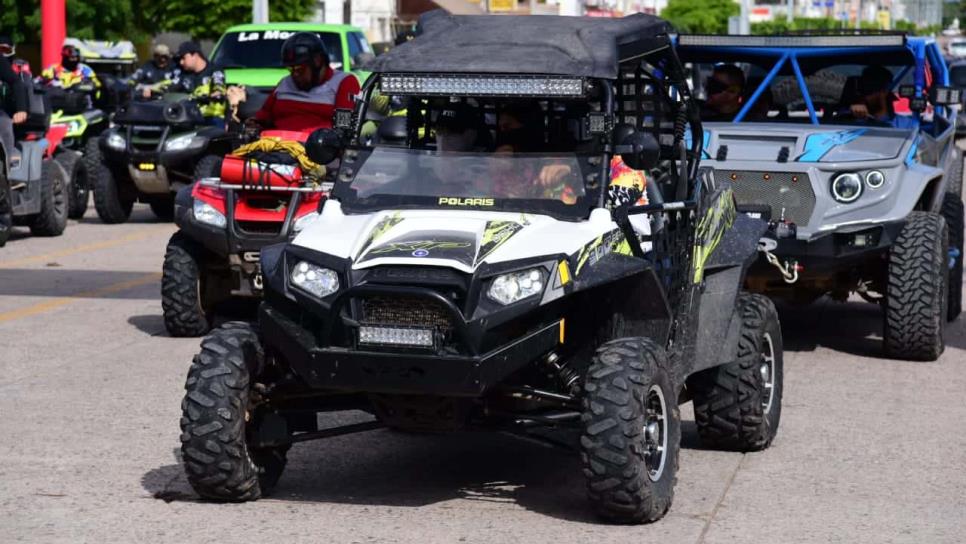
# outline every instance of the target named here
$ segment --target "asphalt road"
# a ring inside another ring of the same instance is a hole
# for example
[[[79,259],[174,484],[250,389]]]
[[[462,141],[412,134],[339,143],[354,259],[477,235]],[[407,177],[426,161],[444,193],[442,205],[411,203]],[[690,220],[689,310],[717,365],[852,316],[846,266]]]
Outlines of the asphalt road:
[[[174,226],[155,222],[148,209],[137,207],[132,223],[111,226],[99,224],[92,211],[58,238],[31,238],[22,230],[0,254],[0,542],[235,542],[246,541],[478,543],[653,542],[671,543],[794,542],[963,542],[966,530],[966,318],[950,326],[947,351],[937,363],[915,363],[879,358],[881,330],[877,309],[865,303],[825,303],[783,312],[786,376],[782,424],[773,448],[761,453],[739,454],[703,450],[697,440],[689,406],[685,406],[683,447],[674,504],[666,519],[646,527],[601,526],[588,514],[578,460],[574,454],[503,435],[475,434],[412,436],[381,430],[292,447],[289,466],[272,498],[246,504],[201,503],[187,485],[179,460],[178,421],[185,374],[199,340],[166,338],[161,318],[159,276],[165,244]],[[351,413],[337,416],[346,422],[359,416]]]

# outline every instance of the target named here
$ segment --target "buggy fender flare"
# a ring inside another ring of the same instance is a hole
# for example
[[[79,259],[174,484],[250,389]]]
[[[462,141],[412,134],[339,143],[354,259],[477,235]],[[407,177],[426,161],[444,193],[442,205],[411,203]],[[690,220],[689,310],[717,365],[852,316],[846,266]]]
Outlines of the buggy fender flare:
[[[925,211],[937,211],[941,203],[944,186],[944,171],[936,167],[920,164],[912,164],[907,169],[898,189],[899,193],[896,202],[896,215],[903,218],[919,207]]]

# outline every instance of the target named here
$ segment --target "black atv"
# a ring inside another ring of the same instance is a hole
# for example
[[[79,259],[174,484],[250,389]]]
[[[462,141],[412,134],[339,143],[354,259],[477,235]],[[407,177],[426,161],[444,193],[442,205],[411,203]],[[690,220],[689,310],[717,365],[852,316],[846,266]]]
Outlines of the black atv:
[[[169,93],[153,100],[134,100],[118,109],[114,117],[115,126],[102,133],[99,139],[100,161],[92,175],[95,207],[99,217],[106,223],[121,223],[128,219],[135,201],[147,202],[158,219],[169,220],[173,219],[175,194],[180,189],[189,185],[196,179],[213,175],[221,157],[237,145],[239,135],[211,125],[201,113],[198,99],[182,94]]]
[[[591,505],[606,520],[628,523],[653,522],[669,511],[677,474],[681,427],[678,404],[692,398],[700,437],[714,447],[743,451],[767,449],[778,430],[782,394],[782,339],[777,314],[769,299],[740,291],[746,270],[755,259],[766,223],[737,213],[730,184],[697,167],[704,140],[696,106],[669,37],[671,26],[656,17],[639,14],[613,21],[566,17],[452,16],[436,12],[421,17],[422,36],[378,58],[352,119],[353,139],[345,150],[334,187],[318,218],[290,242],[261,249],[264,297],[256,323],[231,322],[209,333],[189,370],[181,420],[183,461],[190,485],[204,498],[228,501],[257,500],[279,482],[291,444],[379,427],[436,432],[468,428],[521,433],[569,431],[581,458]],[[384,131],[368,146],[359,129],[374,91],[409,99],[402,142]],[[665,164],[667,183],[648,185],[648,203],[641,205],[624,177],[610,177],[622,164],[635,172]],[[324,412],[357,408],[375,415],[374,421],[334,428],[325,424]],[[502,130],[499,118],[524,104],[529,110],[528,139]],[[318,150],[331,157],[339,148]]]
[[[74,220],[83,216],[88,207],[91,186],[88,172],[97,168],[100,161],[100,152],[98,148],[98,136],[109,127],[110,121],[108,114],[103,110],[93,105],[94,88],[89,86],[77,86],[66,89],[56,88],[46,89],[52,110],[51,126],[60,128],[66,131],[58,151],[54,157],[66,171],[69,179],[69,197],[68,216]]]

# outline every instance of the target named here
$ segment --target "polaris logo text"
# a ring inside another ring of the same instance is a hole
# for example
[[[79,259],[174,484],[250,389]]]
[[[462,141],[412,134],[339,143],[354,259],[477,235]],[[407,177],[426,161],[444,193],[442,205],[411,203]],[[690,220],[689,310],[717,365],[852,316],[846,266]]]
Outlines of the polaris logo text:
[[[438,201],[438,205],[457,206],[494,206],[494,198],[469,198],[447,197],[440,197]]]

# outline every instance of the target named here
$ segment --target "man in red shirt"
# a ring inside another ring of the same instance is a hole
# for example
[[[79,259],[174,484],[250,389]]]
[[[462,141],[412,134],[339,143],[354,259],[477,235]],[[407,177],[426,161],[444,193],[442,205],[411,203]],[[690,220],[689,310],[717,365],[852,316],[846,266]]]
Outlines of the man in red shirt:
[[[329,56],[323,41],[317,34],[310,32],[299,32],[287,38],[282,47],[282,64],[289,69],[290,75],[282,79],[254,118],[254,123],[263,128],[273,128],[281,130],[304,131],[320,128],[332,128],[335,109],[354,109],[354,96],[360,92],[360,84],[354,75],[332,69],[329,65]]]

